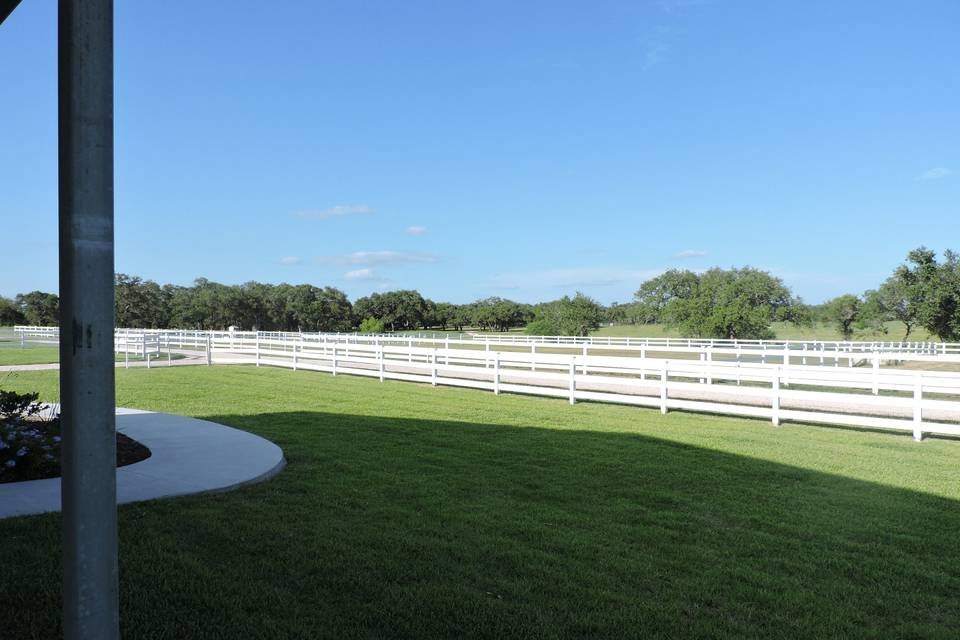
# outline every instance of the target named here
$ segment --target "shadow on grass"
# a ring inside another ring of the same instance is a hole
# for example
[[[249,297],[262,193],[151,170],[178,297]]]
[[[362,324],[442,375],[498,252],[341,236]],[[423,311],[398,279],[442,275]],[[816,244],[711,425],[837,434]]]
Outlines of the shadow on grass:
[[[304,637],[669,638],[955,637],[960,620],[960,504],[944,498],[637,435],[308,412],[205,416],[265,436],[283,447],[290,466],[272,481],[227,494],[132,505],[121,509],[123,629],[127,637],[174,638]],[[59,577],[58,516],[0,521],[5,557],[0,578],[0,617],[15,638],[55,636]]]

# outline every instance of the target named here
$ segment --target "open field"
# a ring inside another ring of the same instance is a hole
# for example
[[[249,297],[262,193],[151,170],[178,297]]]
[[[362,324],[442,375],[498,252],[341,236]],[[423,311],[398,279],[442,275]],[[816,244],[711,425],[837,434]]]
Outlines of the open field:
[[[956,474],[960,442],[933,438],[918,446],[908,436],[797,425],[774,428],[765,422],[583,403],[572,407],[561,401],[267,368],[232,366],[118,371],[117,404],[197,416],[256,432],[283,446],[290,465],[277,479],[232,493],[132,505],[120,508],[122,628],[126,638],[363,637],[590,637],[930,637],[953,638],[960,619],[959,483]],[[0,521],[5,558],[0,576],[0,614],[5,638],[48,638],[59,634],[59,516],[51,515]],[[12,374],[3,385],[56,398],[56,371]]]
[[[824,340],[837,341],[843,339],[839,331],[831,325],[818,323],[810,327],[801,327],[785,322],[776,322],[771,325],[778,339],[809,340]],[[643,337],[661,338],[666,337],[681,337],[679,331],[656,324],[648,325],[618,325],[607,327],[602,327],[590,334],[597,336]],[[880,331],[857,332],[852,336],[852,340],[874,341],[902,341],[905,331],[903,323],[894,321],[885,323],[886,332]],[[939,341],[922,328],[914,328],[909,337],[909,341]]]

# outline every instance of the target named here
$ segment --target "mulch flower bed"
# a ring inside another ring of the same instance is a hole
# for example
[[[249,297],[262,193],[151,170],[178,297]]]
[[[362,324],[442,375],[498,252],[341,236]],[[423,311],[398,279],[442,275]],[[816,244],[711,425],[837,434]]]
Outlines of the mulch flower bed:
[[[60,463],[61,427],[59,416],[37,403],[38,394],[21,394],[0,390],[0,483],[15,482],[56,477],[61,476]],[[151,455],[150,450],[142,444],[121,433],[116,433],[116,466],[120,467],[142,461]]]

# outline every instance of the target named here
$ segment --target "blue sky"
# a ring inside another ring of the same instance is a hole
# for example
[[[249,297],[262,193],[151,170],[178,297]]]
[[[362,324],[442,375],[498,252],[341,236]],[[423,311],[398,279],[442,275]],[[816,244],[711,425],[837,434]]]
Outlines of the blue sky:
[[[960,249],[960,37],[960,2],[907,2],[542,1],[512,2],[122,1],[116,2],[116,268],[123,272],[185,285],[198,275],[231,284],[250,280],[337,285],[354,298],[376,290],[414,287],[433,299],[465,302],[492,294],[530,302],[582,290],[604,302],[628,300],[642,280],[669,267],[751,266],[771,270],[809,302],[877,285],[915,245]],[[56,2],[25,0],[0,30],[0,294],[56,289]]]

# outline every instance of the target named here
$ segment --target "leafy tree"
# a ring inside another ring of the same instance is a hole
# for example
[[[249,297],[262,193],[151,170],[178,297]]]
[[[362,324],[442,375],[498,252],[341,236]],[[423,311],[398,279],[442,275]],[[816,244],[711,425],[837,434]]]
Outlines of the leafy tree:
[[[24,318],[17,305],[13,300],[0,296],[0,326],[10,326],[25,323]]]
[[[699,277],[694,273],[688,270],[671,269],[660,275],[644,282],[634,295],[636,303],[633,312],[640,323],[657,323],[665,321],[664,312],[671,301],[678,299],[687,299],[691,297],[699,283]]]
[[[416,290],[401,290],[382,293],[374,293],[369,296],[358,299],[354,305],[355,314],[359,317],[375,317],[381,319],[392,332],[401,329],[415,329],[423,326],[429,311],[429,307],[426,300]]]
[[[896,270],[894,277],[905,298],[904,314],[914,319],[916,323],[946,341],[960,340],[960,256],[950,250],[944,251],[944,262],[938,263],[935,252],[921,247],[910,252],[907,257],[907,262]]]
[[[531,310],[527,305],[523,305],[510,300],[497,297],[490,297],[476,302],[471,305],[473,323],[485,330],[506,331],[513,327],[523,326],[532,316]]]
[[[904,341],[908,340],[917,320],[916,315],[916,306],[911,303],[912,289],[904,279],[894,275],[887,279],[878,289],[865,292],[861,309],[861,323],[870,325],[875,328],[879,328],[886,332],[884,322],[892,320],[901,322],[905,325]]]
[[[834,324],[838,329],[845,340],[849,340],[852,336],[854,324],[860,319],[860,315],[862,303],[860,299],[855,295],[851,294],[845,294],[834,298],[826,302],[824,308],[827,320]]]
[[[24,294],[18,294],[14,302],[26,324],[36,326],[51,326],[59,324],[59,298],[56,294],[34,291]]]
[[[291,329],[310,331],[347,331],[353,326],[353,308],[345,294],[341,291],[331,287],[319,288],[312,285],[304,284],[286,288],[286,317],[296,324]]]
[[[661,320],[669,325],[678,327],[683,335],[708,338],[753,339],[773,338],[770,323],[777,319],[790,317],[790,308],[799,304],[782,281],[766,272],[748,267],[738,269],[711,269],[698,276],[694,274],[684,276],[682,289],[676,288],[661,312]]]
[[[466,304],[462,304],[460,305],[454,305],[449,319],[449,323],[456,331],[463,331],[465,327],[469,326],[472,322],[473,316],[473,312],[472,305]]]
[[[169,305],[163,289],[154,281],[145,281],[138,277],[117,273],[115,277],[115,318],[117,326],[135,328],[165,328],[169,319]]]
[[[534,319],[528,324],[526,330],[527,334],[546,335],[557,335],[586,336],[592,330],[597,328],[603,317],[604,309],[597,302],[578,291],[573,298],[566,296],[558,300],[541,304],[536,306]]]
[[[427,326],[436,327],[445,330],[451,322],[456,310],[456,305],[449,303],[434,303],[430,300],[431,307],[431,315]]]
[[[614,301],[613,303],[604,309],[604,321],[609,323],[620,324],[626,323],[630,317],[632,304],[622,304]]]

